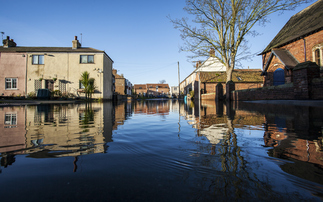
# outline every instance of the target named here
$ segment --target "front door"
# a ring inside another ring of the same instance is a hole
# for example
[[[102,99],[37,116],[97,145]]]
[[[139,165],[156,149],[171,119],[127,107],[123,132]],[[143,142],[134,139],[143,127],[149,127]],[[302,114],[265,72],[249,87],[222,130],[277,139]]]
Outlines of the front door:
[[[45,88],[50,90],[51,91],[55,90],[54,89],[54,81],[52,80],[45,80]]]
[[[279,68],[274,72],[273,79],[273,85],[275,86],[285,84],[285,79],[284,70],[280,68]]]

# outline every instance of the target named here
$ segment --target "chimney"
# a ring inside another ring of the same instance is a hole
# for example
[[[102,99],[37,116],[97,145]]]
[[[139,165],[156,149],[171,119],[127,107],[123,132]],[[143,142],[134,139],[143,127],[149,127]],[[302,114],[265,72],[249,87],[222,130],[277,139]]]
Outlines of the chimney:
[[[77,49],[81,47],[81,45],[77,39],[77,36],[75,36],[73,41],[72,42],[72,49]]]
[[[196,64],[196,68],[197,68],[201,65],[201,61],[197,61]]]
[[[118,74],[117,73],[117,70],[116,69],[112,69],[113,76],[114,75]]]
[[[3,47],[5,48],[12,47],[16,47],[16,44],[12,38],[11,41],[9,36],[7,36],[7,38],[3,40]]]
[[[215,52],[214,48],[210,48],[209,55],[210,57],[214,57],[215,56]]]

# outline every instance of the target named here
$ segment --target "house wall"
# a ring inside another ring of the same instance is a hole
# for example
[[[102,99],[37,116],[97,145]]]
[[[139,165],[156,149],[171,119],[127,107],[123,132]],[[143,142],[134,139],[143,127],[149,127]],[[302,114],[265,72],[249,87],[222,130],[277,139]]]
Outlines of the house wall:
[[[219,72],[219,71],[221,72],[226,71],[226,67],[217,59],[214,57],[210,57],[199,67],[198,71],[203,72]]]
[[[123,78],[116,78],[115,81],[115,93],[119,94],[120,95],[125,95],[125,79]]]
[[[196,73],[194,72],[191,74],[183,80],[180,84],[180,92],[184,94],[184,95],[189,94],[189,89],[194,90],[194,85],[196,78]]]
[[[103,59],[103,67],[104,71],[103,74],[103,79],[102,83],[103,87],[103,94],[102,98],[105,99],[112,99],[113,97],[113,76],[112,74],[113,62],[107,55],[103,53],[102,55]]]
[[[314,61],[313,52],[313,48],[319,44],[323,44],[323,30],[320,31],[315,33],[311,35],[304,37],[305,41],[306,51],[306,60],[305,59],[304,44],[304,40],[302,39],[293,42],[279,48],[279,49],[283,49],[287,50],[301,63],[307,61],[309,61],[316,62]],[[278,58],[274,57],[269,66],[268,65],[267,75],[264,82],[264,86],[269,86],[273,85],[273,72],[279,68],[281,68],[285,70],[285,82],[288,83],[293,82],[292,79],[292,71],[290,71],[286,70],[284,66]],[[263,71],[270,55],[270,52],[263,54],[262,59],[263,57]],[[322,67],[323,65],[323,60],[322,62],[323,54],[321,50],[321,62],[320,67]]]
[[[0,78],[0,95],[2,94],[5,96],[12,96],[10,95],[19,96],[17,95],[25,96],[26,94],[26,62],[27,58],[25,53],[7,53],[1,52],[0,55],[0,73],[1,71]],[[17,89],[7,90],[5,88],[5,79],[7,78],[17,78]]]
[[[104,53],[67,53],[47,52],[45,56],[44,53],[33,53],[28,53],[27,70],[27,93],[34,92],[35,90],[35,80],[42,78],[42,88],[45,88],[45,80],[52,80],[54,77],[58,79],[54,83],[54,90],[59,90],[59,80],[67,81],[66,88],[67,92],[81,97],[85,96],[84,93],[78,92],[79,88],[79,82],[81,75],[84,71],[88,71],[90,73],[90,77],[95,79],[96,92],[91,97],[96,98],[112,99],[112,61],[105,56]],[[32,65],[32,55],[44,55],[44,65]],[[87,64],[80,63],[80,55],[94,55],[94,63],[85,63]],[[96,69],[101,68],[104,73],[99,73]]]

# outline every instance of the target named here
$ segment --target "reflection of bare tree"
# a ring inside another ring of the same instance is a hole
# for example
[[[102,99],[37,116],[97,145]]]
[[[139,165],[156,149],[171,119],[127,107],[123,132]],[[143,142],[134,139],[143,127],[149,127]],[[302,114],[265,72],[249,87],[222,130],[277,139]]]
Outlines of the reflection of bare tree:
[[[203,156],[196,165],[199,167],[201,165],[210,169],[206,173],[206,175],[201,174],[197,179],[197,183],[202,186],[202,190],[208,190],[211,200],[211,196],[217,196],[217,200],[221,201],[242,200],[253,200],[255,199],[263,201],[274,200],[278,200],[295,197],[286,193],[274,191],[269,179],[269,177],[258,170],[262,163],[256,161],[251,163],[246,153],[248,153],[248,148],[246,148],[239,146],[239,136],[235,132],[234,123],[239,123],[239,125],[246,125],[240,115],[236,115],[236,112],[232,110],[232,108],[229,104],[226,108],[226,115],[224,116],[218,112],[223,111],[211,109],[217,114],[211,114],[205,111],[203,112],[201,117],[195,117],[201,119],[201,128],[198,130],[204,130],[203,125],[204,123],[208,127],[211,125],[220,125],[227,129],[221,141],[217,144],[203,144],[203,149],[208,151],[209,155]],[[195,200],[208,199],[205,193],[194,193]],[[255,122],[256,116],[251,119],[245,119],[245,121]],[[262,115],[257,118],[263,121]],[[206,106],[204,110],[208,110]]]

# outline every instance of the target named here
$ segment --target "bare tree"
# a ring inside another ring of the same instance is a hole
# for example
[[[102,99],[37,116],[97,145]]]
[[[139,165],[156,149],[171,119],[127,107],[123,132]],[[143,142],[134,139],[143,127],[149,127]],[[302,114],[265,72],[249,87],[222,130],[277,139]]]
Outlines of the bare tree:
[[[159,83],[162,84],[166,83],[166,80],[162,79],[164,80],[160,80]]]
[[[251,28],[257,23],[263,24],[268,21],[268,16],[273,13],[286,10],[290,10],[303,3],[307,3],[307,0],[186,0],[186,6],[184,9],[189,14],[195,16],[190,24],[188,18],[176,19],[170,19],[174,26],[181,31],[181,37],[185,42],[180,50],[194,53],[192,57],[208,56],[210,48],[215,49],[215,56],[222,64],[226,66],[227,77],[226,80],[227,82],[232,80],[232,73],[238,59],[243,59],[247,54],[245,46],[247,42],[245,38],[247,34],[255,35],[257,32]]]

